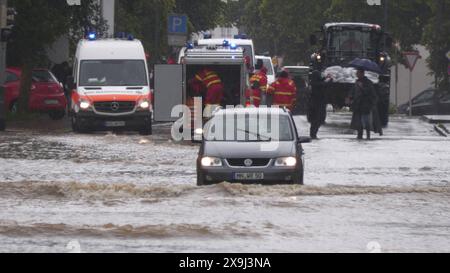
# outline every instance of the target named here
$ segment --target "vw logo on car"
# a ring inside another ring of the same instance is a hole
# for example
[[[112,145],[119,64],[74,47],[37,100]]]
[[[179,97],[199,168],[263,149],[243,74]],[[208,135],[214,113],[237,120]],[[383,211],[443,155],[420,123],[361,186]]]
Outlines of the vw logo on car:
[[[244,161],[244,165],[247,167],[251,167],[253,164],[253,160],[249,159],[247,159]]]

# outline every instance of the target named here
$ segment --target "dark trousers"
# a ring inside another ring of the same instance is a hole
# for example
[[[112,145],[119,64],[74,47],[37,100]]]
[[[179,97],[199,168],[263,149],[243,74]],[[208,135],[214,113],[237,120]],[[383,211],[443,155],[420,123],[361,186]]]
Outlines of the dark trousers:
[[[324,123],[326,118],[326,109],[327,105],[325,104],[317,104],[312,106],[314,107],[311,109],[310,116],[311,127],[310,130],[310,136],[313,138],[317,138],[317,135],[320,128]]]

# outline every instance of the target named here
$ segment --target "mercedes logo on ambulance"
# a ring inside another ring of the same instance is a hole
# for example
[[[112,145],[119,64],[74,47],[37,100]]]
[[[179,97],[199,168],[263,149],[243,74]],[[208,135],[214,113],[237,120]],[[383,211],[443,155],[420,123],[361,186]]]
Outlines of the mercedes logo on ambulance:
[[[112,111],[117,112],[120,108],[120,104],[117,102],[113,102],[112,101],[111,106]]]

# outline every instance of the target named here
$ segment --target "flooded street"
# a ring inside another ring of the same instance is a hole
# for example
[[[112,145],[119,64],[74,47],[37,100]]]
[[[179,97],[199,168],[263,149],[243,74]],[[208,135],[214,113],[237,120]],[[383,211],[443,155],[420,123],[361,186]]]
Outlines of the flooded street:
[[[450,140],[439,136],[431,125],[416,119],[394,117],[384,136],[368,142],[359,142],[348,128],[349,116],[341,114],[333,114],[319,135],[321,139],[304,146],[306,155],[305,186],[266,186],[223,183],[215,186],[197,188],[195,162],[199,146],[174,143],[169,139],[163,124],[151,138],[128,134],[99,133],[91,135],[77,135],[70,132],[42,133],[11,130],[0,134],[0,252],[309,252],[450,252]],[[301,135],[307,135],[309,127],[304,117],[295,117]]]

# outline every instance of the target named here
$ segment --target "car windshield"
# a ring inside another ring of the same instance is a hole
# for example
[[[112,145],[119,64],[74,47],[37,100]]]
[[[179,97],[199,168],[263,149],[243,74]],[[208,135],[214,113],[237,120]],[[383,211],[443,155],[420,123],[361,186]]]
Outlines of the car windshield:
[[[289,116],[285,115],[267,115],[243,113],[241,114],[233,113],[235,114],[227,114],[217,115],[209,121],[206,127],[205,139],[208,141],[243,142],[259,142],[282,141],[293,141],[294,136],[293,135],[292,125]]]
[[[377,48],[377,43],[378,35],[372,33],[372,32],[359,29],[334,29],[329,32],[329,39],[328,49],[330,58],[336,58],[340,60],[351,60],[357,57],[362,58],[367,58],[371,59],[375,57],[375,52]]]
[[[34,70],[32,73],[32,80],[35,82],[50,83],[54,83],[58,82],[55,76],[48,71],[46,70]]]
[[[88,61],[82,61],[80,71],[80,86],[146,86],[148,83],[144,60],[90,60]]]
[[[445,92],[441,99],[442,104],[443,103],[449,103],[450,101],[450,92]]]
[[[261,59],[263,60],[263,64],[266,69],[267,69],[267,75],[271,75],[270,76],[274,75],[274,72],[272,63],[271,59],[263,58],[265,59]]]
[[[435,92],[434,90],[429,90],[425,92],[418,96],[413,100],[413,104],[417,104],[431,102],[433,99]]]

